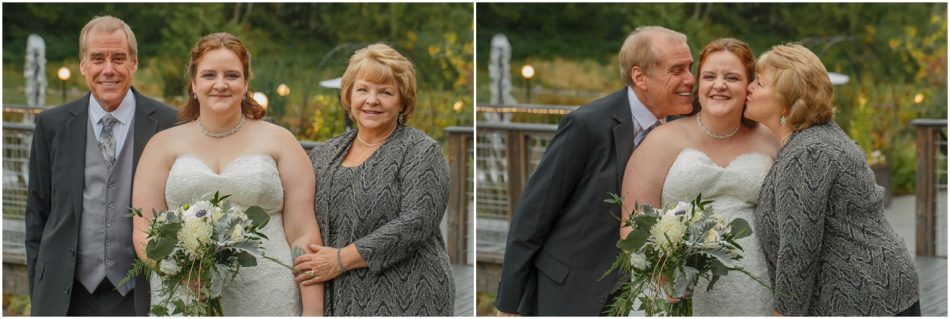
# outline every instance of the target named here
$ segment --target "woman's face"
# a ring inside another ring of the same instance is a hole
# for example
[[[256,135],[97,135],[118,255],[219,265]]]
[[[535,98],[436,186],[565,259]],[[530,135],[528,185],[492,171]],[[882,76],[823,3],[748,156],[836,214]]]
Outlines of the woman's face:
[[[350,108],[350,112],[355,122],[360,130],[378,131],[379,134],[383,134],[396,125],[398,117],[402,110],[401,99],[398,87],[393,83],[377,83],[368,81],[361,79],[357,79],[354,83],[351,93],[350,99],[351,103]]]
[[[728,51],[717,51],[706,56],[702,68],[699,72],[699,79],[698,98],[703,110],[719,116],[734,112],[741,112],[746,100],[747,89],[749,80],[744,67],[738,56]]]
[[[221,112],[240,107],[247,89],[247,81],[243,73],[243,66],[238,56],[233,52],[224,48],[219,48],[207,52],[198,64],[192,86],[192,90],[197,96],[202,111]]]
[[[773,123],[777,123],[779,118],[783,115],[783,109],[779,101],[779,96],[774,86],[774,82],[773,73],[771,69],[766,68],[756,73],[755,80],[748,84],[748,88],[747,107],[745,113],[746,117],[758,122],[767,123],[774,121]]]

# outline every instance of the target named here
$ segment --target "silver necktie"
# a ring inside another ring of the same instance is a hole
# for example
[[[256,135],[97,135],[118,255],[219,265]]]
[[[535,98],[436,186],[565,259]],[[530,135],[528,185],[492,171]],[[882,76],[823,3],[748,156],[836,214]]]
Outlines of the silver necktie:
[[[113,127],[118,121],[115,117],[108,113],[103,117],[101,118],[100,122],[103,126],[99,140],[99,147],[109,171],[111,172],[114,166],[116,159],[116,143],[113,131]]]

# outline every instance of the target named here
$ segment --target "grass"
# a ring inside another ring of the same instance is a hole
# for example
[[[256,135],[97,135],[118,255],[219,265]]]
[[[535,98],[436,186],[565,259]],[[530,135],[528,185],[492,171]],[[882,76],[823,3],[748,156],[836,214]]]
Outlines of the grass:
[[[31,311],[31,305],[29,296],[19,294],[7,293],[3,293],[3,316],[29,316]]]

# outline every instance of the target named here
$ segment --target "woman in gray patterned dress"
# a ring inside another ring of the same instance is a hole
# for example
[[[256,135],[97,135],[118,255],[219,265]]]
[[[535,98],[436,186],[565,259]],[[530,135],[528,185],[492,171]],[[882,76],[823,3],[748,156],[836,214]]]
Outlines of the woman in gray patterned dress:
[[[301,274],[296,279],[307,285],[326,281],[325,314],[336,316],[452,316],[454,309],[454,282],[444,241],[439,227],[446,208],[450,186],[447,164],[438,143],[420,131],[404,124],[415,108],[415,76],[412,64],[395,50],[383,44],[374,44],[357,51],[351,58],[341,82],[341,100],[358,128],[328,140],[311,152],[311,159],[317,178],[315,208],[325,246],[310,245],[315,253],[297,257],[295,269]]]
[[[865,154],[833,121],[833,90],[825,68],[817,56],[800,44],[778,45],[761,55],[756,66],[756,79],[750,84],[746,116],[767,126],[782,140],[782,148],[761,189],[755,219],[758,238],[765,251],[769,273],[775,292],[774,307],[776,314],[803,316],[871,316],[920,315],[917,275],[914,262],[905,245],[885,218],[883,210],[884,189],[876,185],[873,173],[867,164]]]

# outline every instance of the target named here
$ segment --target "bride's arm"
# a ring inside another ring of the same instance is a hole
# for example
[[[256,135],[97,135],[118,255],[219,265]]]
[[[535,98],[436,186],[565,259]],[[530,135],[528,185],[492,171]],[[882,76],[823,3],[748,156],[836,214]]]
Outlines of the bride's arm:
[[[665,178],[679,147],[671,143],[676,138],[669,128],[661,126],[652,131],[635,150],[626,164],[620,195],[623,199],[622,220],[626,220],[636,208],[636,204],[646,204],[657,208],[661,203],[661,194]],[[621,224],[620,238],[625,239],[632,229]]]
[[[311,253],[308,244],[313,243],[323,245],[314,212],[315,176],[309,158],[299,143],[288,131],[282,130],[279,137],[275,139],[280,141],[277,162],[284,194],[283,225],[287,240],[291,247],[299,247],[306,253]],[[323,314],[324,306],[324,284],[306,285],[298,284],[301,294],[304,316],[318,316]]]
[[[171,147],[168,143],[167,133],[159,132],[147,143],[139,160],[133,182],[132,207],[141,209],[142,217],[133,217],[133,231],[132,236],[134,249],[138,258],[144,261],[148,261],[145,251],[149,226],[153,217],[153,211],[163,211],[167,209],[167,204],[165,200],[165,188],[168,175],[173,158],[170,154]]]

